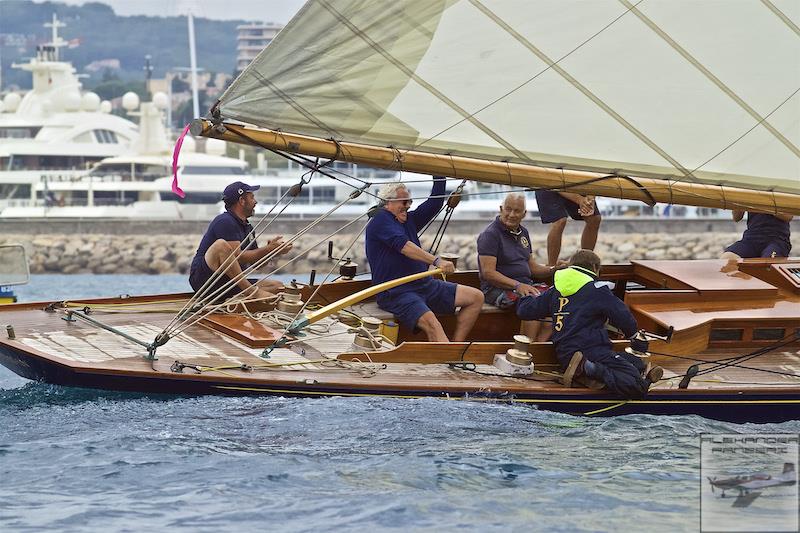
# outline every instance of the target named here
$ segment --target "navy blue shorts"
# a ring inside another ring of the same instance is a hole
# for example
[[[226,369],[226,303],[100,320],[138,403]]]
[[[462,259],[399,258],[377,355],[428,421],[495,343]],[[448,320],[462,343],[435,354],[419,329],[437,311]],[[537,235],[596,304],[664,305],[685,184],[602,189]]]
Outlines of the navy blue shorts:
[[[414,329],[419,318],[430,310],[437,315],[450,315],[455,313],[455,297],[457,284],[436,279],[429,279],[427,283],[419,288],[394,294],[392,293],[378,298],[377,302],[380,308],[393,314],[400,324],[410,329]]]
[[[196,292],[212,277],[213,272],[207,264],[205,260],[199,262],[198,266],[190,270],[189,282],[192,289]],[[221,274],[213,283],[213,289],[206,292],[207,296],[216,293],[219,289],[228,284],[232,280],[225,274]],[[213,301],[219,301],[228,299],[242,291],[238,286],[234,285],[233,287],[229,287],[224,293],[215,297]]]
[[[556,192],[549,190],[536,190],[535,195],[541,221],[545,224],[549,224],[569,216],[574,220],[584,220],[583,216],[579,214],[579,206]],[[599,214],[597,204],[595,203],[593,216]]]
[[[791,250],[791,245],[781,240],[763,241],[755,241],[742,239],[727,247],[725,251],[734,253],[742,258],[756,258],[761,257],[765,258],[776,257],[788,257]]]

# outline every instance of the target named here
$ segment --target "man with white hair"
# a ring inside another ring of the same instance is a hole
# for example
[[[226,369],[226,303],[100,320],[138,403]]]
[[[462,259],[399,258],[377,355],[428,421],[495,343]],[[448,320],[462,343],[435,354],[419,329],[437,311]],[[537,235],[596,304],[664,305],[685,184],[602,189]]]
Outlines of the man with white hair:
[[[477,243],[479,270],[481,286],[486,302],[504,309],[515,308],[520,297],[529,296],[536,296],[548,288],[546,284],[534,282],[533,277],[543,279],[550,278],[557,266],[549,267],[537,263],[532,252],[529,231],[520,224],[526,214],[526,199],[523,193],[510,193],[505,197],[500,209],[499,216],[479,235]],[[539,321],[523,321],[521,332],[534,340],[546,340],[550,333],[550,328],[542,328]]]
[[[372,274],[372,283],[377,284],[428,270],[430,266],[438,267],[446,274],[453,273],[455,269],[451,262],[427,252],[421,248],[418,231],[434,218],[443,205],[445,194],[445,178],[435,177],[430,197],[413,211],[409,210],[413,202],[405,185],[397,182],[387,184],[379,191],[381,205],[366,227],[366,254]],[[401,324],[411,329],[420,328],[431,342],[450,342],[436,314],[455,314],[456,307],[460,307],[453,336],[453,341],[464,341],[479,315],[483,300],[482,293],[474,288],[427,277],[384,291],[376,297],[380,309],[393,313]]]

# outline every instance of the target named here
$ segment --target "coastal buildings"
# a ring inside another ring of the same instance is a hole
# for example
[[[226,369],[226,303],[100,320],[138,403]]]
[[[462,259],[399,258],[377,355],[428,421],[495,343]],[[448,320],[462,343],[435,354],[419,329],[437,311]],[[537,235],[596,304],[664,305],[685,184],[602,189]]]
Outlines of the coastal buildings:
[[[261,23],[253,22],[237,26],[237,51],[236,68],[237,74],[243,70],[258,54],[264,47],[268,45],[283,27],[283,25],[271,22]]]

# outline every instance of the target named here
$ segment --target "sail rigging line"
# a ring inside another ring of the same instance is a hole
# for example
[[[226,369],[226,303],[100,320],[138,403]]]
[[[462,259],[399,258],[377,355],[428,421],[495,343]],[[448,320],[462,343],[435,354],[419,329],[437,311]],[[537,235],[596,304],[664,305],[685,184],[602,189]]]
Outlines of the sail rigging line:
[[[266,277],[270,277],[280,270],[302,257],[316,247],[325,242],[330,238],[358,221],[368,215],[365,213],[355,219],[336,229],[335,231],[318,242],[310,246],[292,259],[281,265],[267,275]],[[207,312],[204,308],[194,314],[189,318],[193,321],[187,324],[188,319],[172,329],[172,336],[180,334],[188,328],[199,322],[217,310],[225,307],[229,302],[222,302],[222,303],[211,306],[211,310]],[[196,316],[203,313],[203,316],[198,317]],[[307,302],[304,309],[308,306]]]
[[[204,310],[205,306],[234,286],[252,272],[256,270],[277,256],[286,247],[291,244],[311,229],[323,219],[350,199],[349,197],[327,213],[322,215],[303,228],[294,236],[271,252],[255,262],[217,289],[210,295],[205,294],[211,290],[207,288],[211,282],[207,281],[197,292],[204,292],[196,299],[202,302],[200,308],[191,313],[186,319],[182,317],[189,311],[178,313],[165,328],[164,333],[182,319],[188,320],[188,319]],[[219,273],[216,279],[224,273],[224,267],[231,257],[238,257],[242,252],[240,247],[230,255],[215,273]],[[295,185],[286,192],[262,219],[257,223],[260,225],[288,193],[298,185]],[[289,205],[291,200],[279,211],[261,232],[265,231]],[[293,195],[293,200],[298,195]],[[187,309],[191,308],[187,305]]]
[[[761,125],[761,121],[759,121],[722,149],[706,161],[697,167],[692,172],[692,174],[709,163],[723,153],[740,141],[743,138],[760,125]],[[769,117],[777,111],[797,94],[800,92],[800,87],[798,87],[786,98],[772,110],[768,114],[763,117],[762,121],[766,121]],[[800,151],[796,155],[800,156]]]
[[[596,105],[647,146],[668,162],[676,169],[687,177],[694,177],[691,172],[651,139],[580,82],[546,54],[492,11],[485,6],[478,0],[470,0],[470,3],[485,14],[487,18],[494,22],[502,29],[546,64]],[[629,8],[616,19],[612,23],[628,13]]]
[[[444,237],[447,228],[451,220],[458,202],[459,201],[454,201],[455,205],[450,206],[450,198],[460,198],[461,192],[467,180],[462,180],[461,184],[449,195],[442,207],[446,209],[445,214],[439,225],[428,252],[437,255],[439,247]],[[435,216],[420,233],[421,235],[430,225],[435,220]],[[442,211],[441,207],[436,216]]]
[[[787,16],[776,6],[769,0],[761,0],[762,4],[764,5],[778,17],[782,21],[795,33],[800,37],[800,28]]]
[[[320,129],[328,132],[329,135],[342,137],[341,133],[329,126],[319,119],[312,113],[299,104],[290,96],[280,89],[273,83],[265,78],[258,71],[254,71],[253,76],[259,83],[273,91],[275,94],[308,120]]]
[[[590,42],[623,17],[628,12],[625,11],[599,30],[590,36],[574,48],[562,56],[553,63],[547,63],[546,67],[527,80],[473,112],[470,116],[480,113],[524,87],[552,68],[555,64],[559,63]],[[453,128],[461,124],[467,119],[463,118],[427,139],[412,146],[409,150],[415,150],[429,142],[437,138]],[[638,5],[645,0],[639,0],[636,5]],[[475,7],[480,8],[471,0]]]
[[[527,155],[471,114],[396,58],[338,11],[326,0],[318,0],[319,5],[323,7],[344,26],[360,38],[372,49],[379,54],[397,69],[446,105],[499,144],[503,146],[522,160],[532,162]]]
[[[800,149],[772,125],[736,93],[677,42],[651,19],[639,10],[628,0],[617,0],[623,5],[674,50],[708,79],[714,85],[730,98],[742,109],[750,115],[758,124],[763,125],[765,129],[777,139],[797,157],[800,157]]]
[[[178,325],[173,325],[174,319],[170,324],[172,332],[178,329],[182,331],[201,320],[210,314],[227,305],[227,301],[215,305],[212,301],[205,304],[188,316],[182,319],[184,324],[198,315],[203,314],[199,319],[192,322],[187,326],[182,328]],[[215,297],[232,287],[239,281],[249,275],[252,271],[256,270],[275,257],[281,248],[254,263],[233,279],[228,282],[222,287],[214,293]],[[304,228],[283,245],[285,246],[293,242],[306,233],[333,211],[332,209],[329,213],[324,214]],[[280,266],[266,276],[268,277],[274,275],[277,271],[303,256],[320,243],[317,243],[288,262]],[[336,231],[335,234],[343,228],[356,221],[352,221]],[[337,208],[344,204],[348,199],[339,206]],[[359,219],[366,215],[366,213],[359,218]],[[164,328],[166,333],[168,328]],[[205,311],[210,308],[209,312]]]
[[[768,353],[800,341],[800,337],[796,334],[792,333],[783,338],[778,343],[760,348],[752,352],[735,356],[720,358],[712,361],[673,354],[650,351],[651,354],[661,356],[691,361],[697,366],[704,365],[714,365],[710,368],[704,369],[697,372],[696,376],[702,375],[717,371],[723,368],[731,367],[761,372],[770,373],[791,377],[796,377],[800,378],[800,374],[747,366],[740,364]],[[686,374],[669,377],[673,379],[677,377],[684,377]]]
[[[164,329],[162,333],[166,334],[167,330],[175,323],[180,320],[183,315],[200,302],[201,307],[207,303],[208,297],[207,293],[210,292],[210,288],[224,273],[234,260],[237,260],[243,251],[242,244],[245,249],[258,237],[265,232],[277,217],[277,214],[256,236],[256,231],[277,206],[292,190],[290,187],[281,197],[258,222],[251,232],[250,231],[238,249],[233,251],[212,274],[212,275],[192,296],[183,307],[171,320]],[[278,214],[282,213],[288,206],[291,202],[290,200]],[[216,291],[211,297],[216,298],[221,291]]]
[[[339,263],[335,261],[323,280],[295,314],[290,325],[296,323],[298,319],[308,306],[330,277]],[[275,341],[269,346],[264,348],[259,357],[264,358],[268,358],[271,351],[275,348],[283,345],[286,341],[286,337],[289,333],[289,328],[287,327],[281,337]],[[361,230],[354,237],[344,252],[345,255],[355,244],[360,238],[365,231],[369,223],[369,219],[363,226]],[[353,223],[367,215],[367,213],[365,213],[350,223]]]

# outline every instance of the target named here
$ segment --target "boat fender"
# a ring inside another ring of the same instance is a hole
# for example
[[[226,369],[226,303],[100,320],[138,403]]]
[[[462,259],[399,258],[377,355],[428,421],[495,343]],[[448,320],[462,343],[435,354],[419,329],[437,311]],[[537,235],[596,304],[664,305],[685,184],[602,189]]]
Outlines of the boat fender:
[[[13,340],[16,338],[14,329],[12,325],[7,325],[7,328],[6,326],[7,331],[8,339]]]

